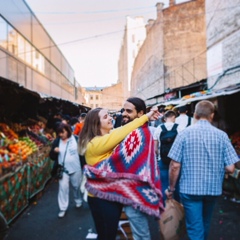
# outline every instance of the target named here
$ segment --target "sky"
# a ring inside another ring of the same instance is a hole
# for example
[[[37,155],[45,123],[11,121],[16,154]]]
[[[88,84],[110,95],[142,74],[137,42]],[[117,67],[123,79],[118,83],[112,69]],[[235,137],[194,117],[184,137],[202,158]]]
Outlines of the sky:
[[[153,0],[40,0],[25,0],[60,49],[74,70],[76,79],[82,87],[105,87],[117,83],[118,75],[118,60],[127,16],[134,17],[139,16],[143,16],[146,24],[149,19],[156,19],[156,2],[165,2],[166,7],[169,0],[163,0],[159,1]]]

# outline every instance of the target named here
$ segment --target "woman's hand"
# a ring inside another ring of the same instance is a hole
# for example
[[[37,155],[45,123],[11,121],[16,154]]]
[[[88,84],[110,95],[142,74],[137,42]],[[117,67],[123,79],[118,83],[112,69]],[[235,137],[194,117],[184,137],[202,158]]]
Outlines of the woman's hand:
[[[54,148],[54,152],[59,153],[59,147],[55,147],[57,148]]]
[[[150,111],[146,114],[150,121],[153,121],[158,119],[161,114],[158,112],[158,108],[156,107],[152,107]]]

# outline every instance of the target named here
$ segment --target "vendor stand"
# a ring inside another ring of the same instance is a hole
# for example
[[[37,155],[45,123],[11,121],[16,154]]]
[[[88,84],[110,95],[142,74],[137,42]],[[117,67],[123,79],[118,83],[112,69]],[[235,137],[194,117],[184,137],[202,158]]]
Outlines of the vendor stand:
[[[28,205],[31,198],[44,189],[45,185],[51,177],[52,162],[48,156],[53,138],[51,134],[44,131],[43,126],[47,123],[42,120],[44,119],[47,121],[49,111],[57,112],[61,110],[68,111],[78,114],[82,111],[87,112],[88,108],[63,100],[48,96],[42,97],[39,93],[33,92],[24,88],[17,83],[9,81],[0,77],[0,95],[1,93],[0,103],[1,107],[0,112],[0,236],[6,229],[8,224],[12,222]]]

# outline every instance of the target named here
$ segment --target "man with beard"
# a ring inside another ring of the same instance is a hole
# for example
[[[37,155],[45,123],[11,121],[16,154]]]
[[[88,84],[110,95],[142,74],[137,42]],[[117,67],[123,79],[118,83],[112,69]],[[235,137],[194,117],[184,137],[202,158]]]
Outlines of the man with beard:
[[[132,232],[133,238],[133,239],[138,240],[149,240],[151,239],[149,227],[148,222],[148,215],[152,215],[151,214],[144,212],[139,207],[135,208],[133,205],[125,205],[124,209],[127,216],[129,220]],[[134,120],[135,119],[140,117],[146,113],[146,107],[145,103],[142,99],[135,97],[130,97],[132,98],[128,98],[124,104],[123,108],[122,119],[122,125],[124,125]],[[149,146],[151,149],[151,145],[150,142],[152,141],[147,141],[143,139],[140,139],[140,145]],[[155,154],[151,155],[151,156],[155,158]],[[147,160],[143,158],[142,161],[147,161]],[[138,165],[133,167],[138,168]],[[155,165],[150,167],[155,168]],[[142,169],[138,170],[141,171],[145,171]],[[158,171],[158,168],[156,168],[156,171]],[[151,162],[155,162],[155,159],[154,160]],[[144,155],[144,151],[142,154]],[[157,173],[158,175],[159,177],[159,173]],[[160,185],[161,187],[161,182]]]

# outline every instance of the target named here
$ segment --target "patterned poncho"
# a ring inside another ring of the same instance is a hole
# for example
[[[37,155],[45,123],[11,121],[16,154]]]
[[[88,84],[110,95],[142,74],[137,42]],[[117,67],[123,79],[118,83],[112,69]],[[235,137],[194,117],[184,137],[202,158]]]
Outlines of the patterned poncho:
[[[84,171],[87,178],[86,188],[88,192],[99,198],[119,202],[125,205],[130,205],[149,215],[160,217],[160,212],[164,209],[163,206],[160,177],[159,171],[155,157],[153,139],[147,124],[146,124],[132,132],[117,146],[110,157],[92,166],[86,165]]]

